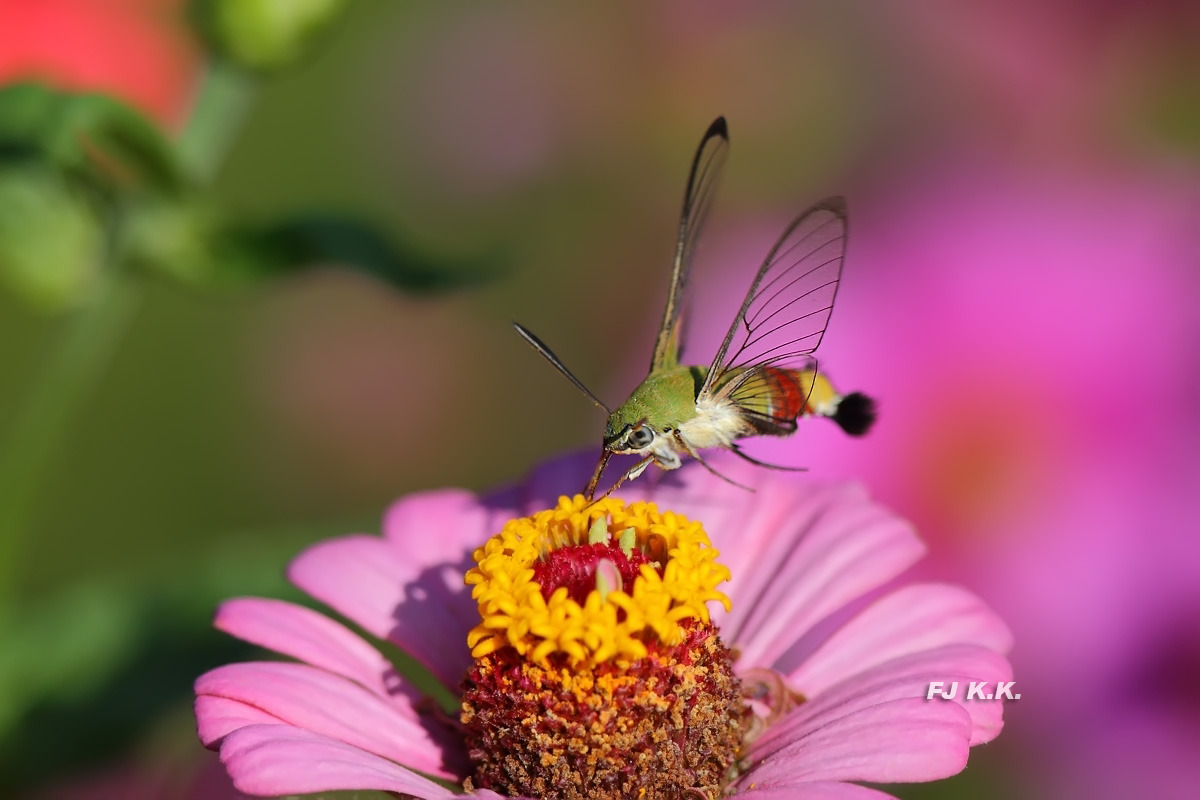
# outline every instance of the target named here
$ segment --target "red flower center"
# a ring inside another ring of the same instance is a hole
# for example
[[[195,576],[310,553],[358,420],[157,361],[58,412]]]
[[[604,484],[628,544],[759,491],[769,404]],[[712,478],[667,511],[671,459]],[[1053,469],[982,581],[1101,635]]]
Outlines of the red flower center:
[[[589,593],[596,589],[596,565],[604,558],[614,563],[621,580],[621,586],[630,587],[639,573],[642,564],[651,563],[648,557],[639,550],[633,549],[627,556],[614,541],[604,543],[584,544],[556,549],[534,565],[534,579],[540,586],[542,595],[547,601],[556,589],[563,587],[567,588],[569,597],[581,605],[585,603]],[[661,566],[657,571],[662,573]]]

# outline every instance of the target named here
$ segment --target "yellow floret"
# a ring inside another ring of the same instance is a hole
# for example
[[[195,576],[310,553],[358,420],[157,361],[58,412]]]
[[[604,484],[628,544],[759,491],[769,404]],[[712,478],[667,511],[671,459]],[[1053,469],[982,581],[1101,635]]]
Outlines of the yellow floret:
[[[582,495],[560,498],[555,507],[529,517],[513,519],[473,554],[476,565],[464,576],[480,609],[481,623],[469,632],[467,642],[474,657],[479,658],[510,645],[521,655],[545,667],[551,655],[562,652],[573,666],[592,666],[607,661],[627,662],[647,656],[646,643],[656,638],[665,645],[679,644],[685,635],[680,623],[689,618],[708,623],[707,601],[716,600],[729,609],[729,598],[715,587],[730,578],[730,570],[715,561],[718,555],[700,524],[672,512],[660,513],[653,503],[629,504],[612,497],[589,504]],[[587,543],[589,531],[601,519],[614,539],[628,529],[634,530],[636,545],[654,561],[656,553],[663,564],[643,564],[631,587],[611,590],[603,597],[593,589],[582,606],[561,586],[546,600],[534,578],[534,565],[546,554],[558,548]]]

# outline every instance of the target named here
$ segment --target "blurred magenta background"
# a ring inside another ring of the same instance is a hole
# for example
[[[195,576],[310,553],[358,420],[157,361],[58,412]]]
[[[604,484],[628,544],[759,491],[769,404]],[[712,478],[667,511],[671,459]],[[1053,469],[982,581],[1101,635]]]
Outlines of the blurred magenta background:
[[[433,258],[488,262],[491,280],[450,294],[416,298],[331,268],[238,290],[202,292],[151,282],[116,356],[69,429],[38,494],[33,526],[16,571],[22,642],[61,679],[54,685],[0,654],[0,780],[32,797],[231,797],[191,730],[190,678],[242,651],[206,630],[213,605],[228,594],[283,593],[281,567],[306,542],[354,529],[373,530],[386,503],[405,492],[450,484],[486,489],[565,449],[597,446],[603,419],[509,330],[514,318],[534,329],[600,396],[615,404],[641,379],[662,305],[686,168],[701,131],[719,113],[728,118],[733,149],[693,274],[689,358],[707,363],[763,256],[790,216],[827,193],[848,196],[852,237],[836,310],[819,355],[839,385],[878,397],[881,421],[867,440],[848,440],[817,420],[788,440],[756,443],[755,455],[808,468],[815,479],[856,479],[915,524],[932,548],[925,574],[971,586],[1014,628],[1018,701],[1008,705],[1005,735],[974,753],[966,773],[939,785],[888,788],[903,797],[1193,798],[1200,783],[1200,47],[1200,6],[1186,2],[801,2],[485,6],[357,0],[307,61],[259,81],[253,105],[216,176],[216,195],[246,220],[315,207],[367,217]],[[174,133],[184,128],[206,64],[175,0],[0,0],[0,83],[33,77],[63,88],[103,90],[129,100]],[[0,437],[64,324],[0,295]]]

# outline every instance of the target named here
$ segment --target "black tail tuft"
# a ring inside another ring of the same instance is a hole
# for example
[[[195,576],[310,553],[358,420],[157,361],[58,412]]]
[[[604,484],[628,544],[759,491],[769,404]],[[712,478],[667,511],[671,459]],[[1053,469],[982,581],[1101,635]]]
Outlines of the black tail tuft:
[[[869,431],[877,417],[877,409],[875,401],[871,397],[859,392],[854,392],[842,397],[832,418],[834,422],[848,434],[859,437]]]

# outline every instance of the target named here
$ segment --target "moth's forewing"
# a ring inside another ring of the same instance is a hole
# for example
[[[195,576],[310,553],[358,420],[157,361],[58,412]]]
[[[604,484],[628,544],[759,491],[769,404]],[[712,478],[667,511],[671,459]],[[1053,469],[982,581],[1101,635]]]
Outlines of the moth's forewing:
[[[821,201],[796,217],[779,238],[762,264],[709,369],[700,392],[701,397],[713,396],[720,389],[728,395],[740,379],[747,384],[753,370],[767,368],[803,369],[813,366],[813,355],[820,343],[829,320],[836,296],[847,240],[846,206],[842,199],[834,197]],[[769,388],[767,381],[760,381],[761,386]]]
[[[650,368],[651,372],[674,367],[680,363],[683,297],[695,247],[713,199],[728,152],[728,131],[724,117],[718,117],[707,129],[693,158],[685,193],[667,299],[655,346]]]

